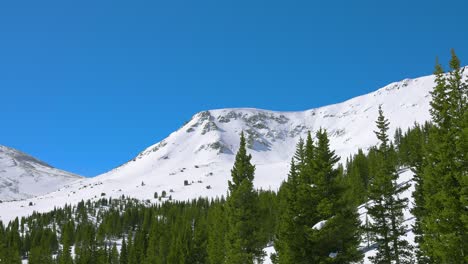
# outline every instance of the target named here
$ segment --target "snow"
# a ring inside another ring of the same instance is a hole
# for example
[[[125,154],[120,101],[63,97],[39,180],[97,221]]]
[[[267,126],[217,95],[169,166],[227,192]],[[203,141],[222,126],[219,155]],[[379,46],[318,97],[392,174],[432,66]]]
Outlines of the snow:
[[[321,230],[325,225],[327,221],[328,220],[323,220],[315,224],[315,225],[311,228],[317,230]]]
[[[248,108],[217,109],[198,113],[186,124],[163,140],[147,148],[132,160],[115,169],[96,177],[83,179],[68,184],[55,191],[46,194],[20,201],[5,202],[0,204],[0,220],[6,222],[16,217],[29,215],[34,211],[45,212],[66,204],[74,204],[82,200],[101,198],[101,193],[105,193],[105,197],[119,197],[123,195],[154,202],[154,191],[160,194],[164,190],[175,200],[184,200],[200,197],[218,197],[227,194],[227,183],[239,142],[239,134],[244,130],[256,168],[254,184],[256,188],[276,190],[287,176],[290,159],[294,152],[295,146],[300,137],[305,138],[309,130],[313,133],[322,127],[330,133],[330,145],[343,160],[359,148],[366,150],[378,142],[374,134],[378,106],[382,105],[385,114],[391,123],[391,133],[399,126],[404,130],[417,122],[421,123],[430,119],[429,110],[430,92],[434,84],[433,75],[414,79],[408,79],[390,84],[372,93],[354,98],[341,103],[299,112],[282,112]],[[184,186],[185,179],[192,184]],[[31,200],[34,206],[27,206]]]
[[[0,145],[0,201],[7,201],[24,199],[49,193],[65,186],[82,178],[83,177],[54,168],[47,164],[15,149]]]
[[[274,246],[269,246],[265,248],[262,250],[266,253],[265,260],[264,258],[263,264],[272,264],[272,262],[271,257],[270,259],[271,254],[276,253],[275,248],[274,250]]]

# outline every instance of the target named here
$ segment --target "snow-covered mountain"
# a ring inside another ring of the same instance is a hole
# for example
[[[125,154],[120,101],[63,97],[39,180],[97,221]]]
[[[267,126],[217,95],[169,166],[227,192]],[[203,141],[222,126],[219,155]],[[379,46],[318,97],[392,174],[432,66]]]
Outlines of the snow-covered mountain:
[[[435,83],[433,75],[414,79],[408,79],[390,84],[374,92],[337,104],[299,112],[281,112],[247,108],[210,110],[197,113],[189,122],[160,142],[147,148],[130,161],[115,169],[99,176],[79,181],[64,187],[57,191],[27,200],[0,204],[0,220],[9,220],[17,216],[26,215],[35,211],[47,211],[56,206],[78,202],[83,199],[98,199],[102,197],[116,197],[124,195],[155,202],[154,193],[165,191],[175,199],[183,200],[203,196],[211,197],[225,195],[230,172],[238,146],[240,132],[244,131],[248,140],[249,149],[256,167],[255,187],[276,190],[287,175],[289,162],[299,137],[305,137],[308,130],[314,132],[323,127],[329,132],[331,146],[341,157],[345,157],[361,148],[365,149],[375,144],[377,140],[374,134],[378,106],[382,105],[385,114],[391,123],[391,132],[398,127],[405,129],[417,122],[422,123],[430,118],[429,110],[430,92]],[[33,205],[28,207],[30,201]]]
[[[0,201],[6,201],[26,199],[51,192],[82,178],[77,175],[54,168],[46,163],[15,149],[0,145]]]

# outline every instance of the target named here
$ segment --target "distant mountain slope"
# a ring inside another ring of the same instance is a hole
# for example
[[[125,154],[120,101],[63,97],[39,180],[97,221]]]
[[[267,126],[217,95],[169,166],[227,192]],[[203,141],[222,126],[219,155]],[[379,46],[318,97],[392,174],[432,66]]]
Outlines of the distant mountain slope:
[[[0,200],[4,202],[12,200],[18,200],[30,198],[48,193],[56,190],[70,183],[82,178],[77,175],[54,168],[44,162],[15,149],[0,145]]]
[[[72,184],[52,193],[25,201],[0,204],[0,219],[7,220],[19,215],[26,215],[35,211],[48,211],[54,207],[77,202],[88,199],[98,199],[102,197],[117,197],[123,195],[154,201],[154,193],[165,191],[175,199],[184,200],[201,196],[212,197],[226,195],[228,181],[235,154],[238,148],[240,131],[244,131],[248,140],[249,151],[256,166],[255,187],[266,189],[277,189],[287,175],[289,163],[299,137],[304,138],[309,130],[314,132],[321,128],[329,131],[331,148],[344,158],[361,148],[366,149],[378,142],[374,134],[378,106],[382,105],[385,114],[391,123],[391,134],[398,126],[405,130],[416,122],[422,123],[430,119],[429,109],[430,93],[434,85],[434,76],[426,76],[392,83],[374,92],[345,101],[341,103],[300,112],[283,112],[246,108],[239,108],[204,111],[197,114],[186,124],[163,140],[147,148],[129,162],[107,173]],[[313,100],[313,92],[308,96]],[[27,206],[30,201],[34,206]]]

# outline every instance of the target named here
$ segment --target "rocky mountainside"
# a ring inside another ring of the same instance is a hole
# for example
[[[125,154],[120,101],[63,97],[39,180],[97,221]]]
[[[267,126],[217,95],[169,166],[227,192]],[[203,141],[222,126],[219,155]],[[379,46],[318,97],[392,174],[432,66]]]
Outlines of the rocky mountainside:
[[[305,137],[308,131],[314,132],[321,128],[327,130],[330,136],[331,148],[335,149],[337,154],[344,158],[355,152],[360,148],[366,149],[378,142],[374,134],[378,106],[382,105],[385,114],[391,123],[391,132],[400,127],[404,130],[416,122],[422,123],[430,119],[429,109],[430,93],[434,84],[433,75],[392,83],[374,92],[336,104],[299,112],[283,112],[245,108],[222,109],[205,111],[195,114],[189,122],[163,140],[149,147],[125,164],[104,174],[67,185],[57,191],[25,201],[13,202],[0,204],[0,219],[8,220],[19,215],[26,215],[35,211],[47,211],[67,203],[76,203],[84,199],[98,199],[102,197],[116,197],[124,195],[155,202],[154,193],[166,191],[168,196],[182,200],[203,196],[211,197],[225,195],[227,190],[227,182],[239,142],[239,134],[244,131],[248,140],[249,151],[252,155],[256,168],[255,187],[266,189],[277,189],[287,175],[289,163],[299,137]]]
[[[4,202],[7,201],[31,198],[39,195],[43,195],[56,190],[66,185],[76,181],[82,179],[80,176],[54,168],[46,163],[15,149],[0,145],[0,200]]]

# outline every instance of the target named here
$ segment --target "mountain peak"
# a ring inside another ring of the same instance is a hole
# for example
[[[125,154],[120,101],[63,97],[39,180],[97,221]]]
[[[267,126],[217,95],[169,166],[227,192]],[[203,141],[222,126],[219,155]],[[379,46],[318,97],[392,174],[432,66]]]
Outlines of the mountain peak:
[[[18,150],[8,147],[0,145],[0,200],[4,201],[13,200],[19,200],[33,197],[38,195],[42,195],[55,190],[71,182],[81,179],[80,176],[57,169],[44,162]]]
[[[45,167],[53,168],[52,166],[25,153],[13,148],[1,145],[0,146],[0,155],[3,156],[8,156],[12,158],[19,163],[34,163],[39,164]]]

